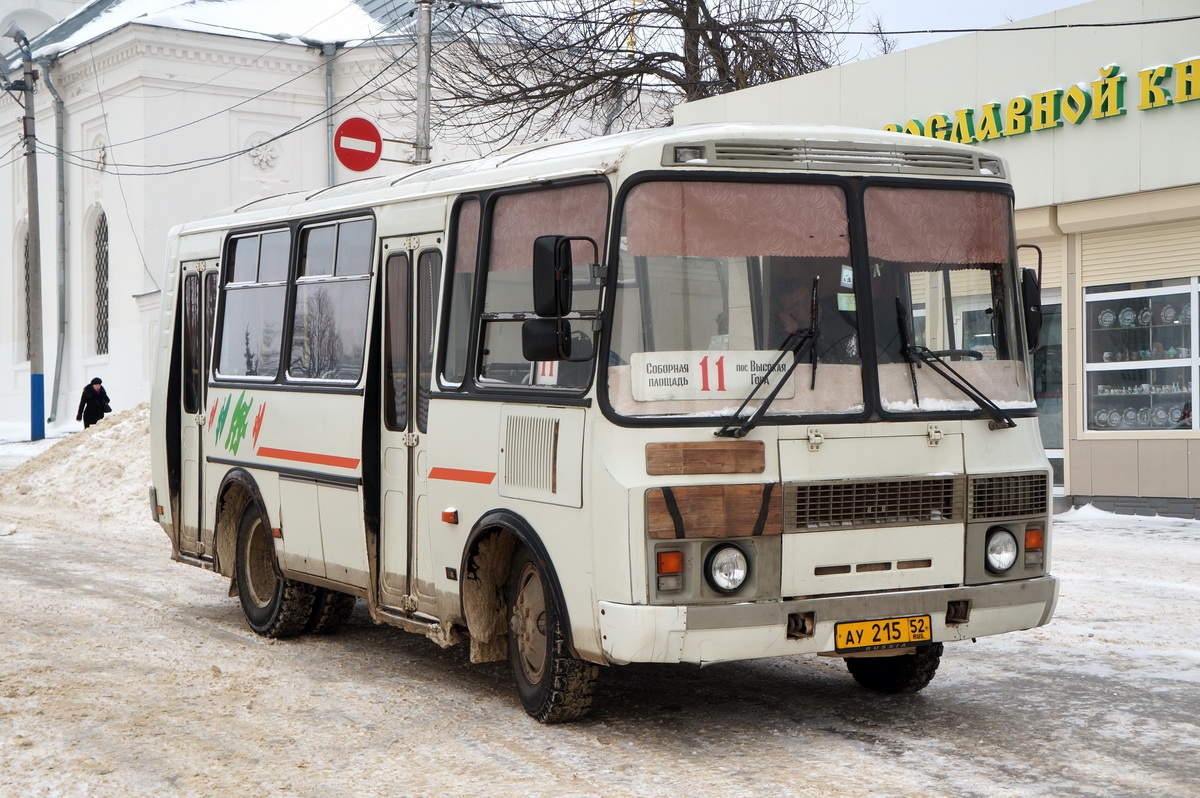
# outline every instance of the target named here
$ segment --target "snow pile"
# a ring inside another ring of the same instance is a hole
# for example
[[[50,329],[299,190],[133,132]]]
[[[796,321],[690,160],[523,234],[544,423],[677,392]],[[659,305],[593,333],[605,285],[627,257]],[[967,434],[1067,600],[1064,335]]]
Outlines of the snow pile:
[[[81,511],[100,519],[142,525],[149,522],[148,487],[150,480],[149,423],[149,404],[143,403],[129,410],[112,415],[87,429],[64,439],[7,473],[0,473],[0,504]]]

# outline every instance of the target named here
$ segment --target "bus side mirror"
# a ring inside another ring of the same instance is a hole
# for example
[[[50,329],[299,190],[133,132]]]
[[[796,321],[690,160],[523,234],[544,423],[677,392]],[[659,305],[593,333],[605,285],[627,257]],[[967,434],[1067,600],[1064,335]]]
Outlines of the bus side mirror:
[[[570,313],[572,301],[572,253],[570,236],[539,236],[534,242],[533,263],[533,296],[535,313],[542,317],[557,317]]]
[[[571,354],[571,326],[569,321],[555,318],[547,319],[532,319],[524,321],[522,327],[522,353],[525,360],[532,362],[568,360]]]
[[[1028,345],[1031,353],[1037,350],[1040,346],[1040,336],[1042,325],[1042,314],[1040,296],[1040,282],[1037,273],[1031,268],[1023,268],[1022,272],[1021,289],[1024,320]]]

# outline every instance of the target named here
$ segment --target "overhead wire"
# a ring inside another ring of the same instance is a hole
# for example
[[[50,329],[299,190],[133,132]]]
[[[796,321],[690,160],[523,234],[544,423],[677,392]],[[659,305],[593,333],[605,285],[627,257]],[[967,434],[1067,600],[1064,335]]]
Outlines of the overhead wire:
[[[272,142],[283,138],[324,120],[333,113],[348,105],[369,97],[402,77],[399,73],[370,91],[363,91],[411,53],[414,48],[414,44],[379,68],[374,74],[328,108],[323,109],[286,130],[253,145],[217,155],[183,161],[161,164],[145,164],[114,162],[101,166],[70,151],[62,151],[63,156],[76,166],[99,171],[110,171],[114,174],[139,177],[176,174],[219,164],[231,160]],[[39,140],[39,151],[57,155],[60,150]]]
[[[177,173],[219,164],[247,153],[256,148],[285,137],[323,120],[334,110],[370,97],[399,78],[395,77],[367,92],[362,91],[413,50],[411,45],[404,54],[390,60],[370,78],[336,103],[283,132],[254,145],[214,156],[161,164],[111,163],[113,169],[146,170],[113,172],[129,176],[148,176]],[[1077,28],[1115,27],[1162,24],[1200,19],[1200,14],[1181,17],[1122,22],[1067,23],[1033,26],[1015,26],[1000,28],[957,28],[884,31],[883,35],[1021,31]],[[178,131],[213,118],[264,97],[322,68],[324,64],[320,63],[298,75],[217,111],[170,128],[126,141],[108,144],[108,149],[139,142]],[[93,169],[108,169],[81,157],[82,153],[94,152],[97,148],[84,148],[60,153],[76,166]],[[395,35],[391,30],[412,16],[394,18],[385,28],[361,42],[359,46]],[[538,20],[549,22],[562,22],[561,16],[519,14],[500,14],[500,18]],[[876,31],[830,31],[813,29],[805,32],[815,34],[878,35]],[[469,35],[469,31],[464,30],[440,44],[444,50]],[[678,31],[678,25],[654,25],[639,23],[639,27],[654,30]],[[504,5],[547,5],[543,0],[511,0]],[[39,141],[41,151],[59,155],[58,149]],[[451,5],[439,10],[446,16],[462,7]],[[331,57],[340,58],[354,48],[341,48]],[[256,58],[255,61],[282,47],[282,43]],[[659,88],[668,88],[680,84],[662,83]],[[487,23],[488,17],[474,21],[476,25]],[[764,29],[760,24],[751,29]]]

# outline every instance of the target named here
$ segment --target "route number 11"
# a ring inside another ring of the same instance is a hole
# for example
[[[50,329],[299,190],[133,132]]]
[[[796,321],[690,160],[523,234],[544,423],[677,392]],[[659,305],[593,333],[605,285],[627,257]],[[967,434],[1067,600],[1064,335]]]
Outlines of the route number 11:
[[[725,371],[724,367],[725,357],[721,356],[714,361],[712,365],[715,372],[716,380],[716,391],[722,392],[726,390],[725,381]],[[706,392],[711,391],[710,384],[709,356],[706,355],[700,362],[702,384],[701,391]]]

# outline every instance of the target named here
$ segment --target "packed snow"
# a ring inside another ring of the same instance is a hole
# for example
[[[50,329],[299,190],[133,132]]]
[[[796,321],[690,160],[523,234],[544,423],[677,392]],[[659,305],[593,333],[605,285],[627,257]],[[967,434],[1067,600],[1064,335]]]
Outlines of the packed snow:
[[[225,579],[170,560],[168,539],[148,515],[148,411],[145,405],[111,416],[88,430],[53,429],[51,439],[33,444],[0,427],[0,796],[501,796],[925,796],[1195,796],[1200,779],[1200,657],[1195,630],[1200,607],[1200,523],[1118,516],[1084,507],[1059,517],[1054,530],[1054,570],[1063,580],[1056,619],[1038,629],[948,646],[938,677],[918,696],[878,696],[857,688],[839,661],[808,656],[704,667],[643,666],[603,669],[594,717],[566,726],[542,727],[522,713],[506,663],[470,665],[464,646],[443,650],[421,637],[370,623],[361,602],[348,628],[336,635],[271,642],[248,630]]]

